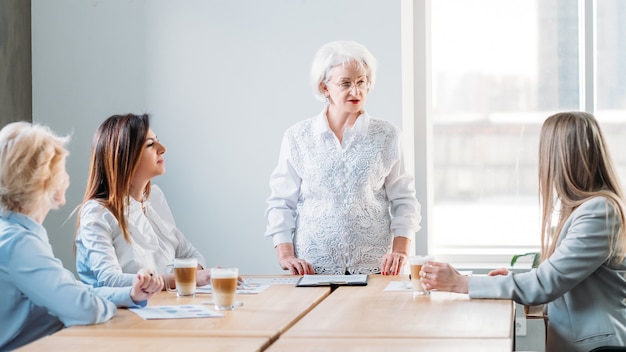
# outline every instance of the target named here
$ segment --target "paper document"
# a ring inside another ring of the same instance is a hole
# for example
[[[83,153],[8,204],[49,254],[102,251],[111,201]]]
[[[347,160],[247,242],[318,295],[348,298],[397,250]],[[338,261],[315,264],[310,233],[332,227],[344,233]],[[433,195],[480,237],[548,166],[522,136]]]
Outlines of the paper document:
[[[223,317],[224,315],[216,312],[204,305],[168,305],[166,306],[149,306],[142,308],[129,308],[129,310],[140,316],[143,320],[156,319],[173,319],[196,318],[202,318]]]
[[[390,281],[384,290],[385,291],[413,291],[410,281]]]
[[[250,284],[246,282],[246,283],[242,285],[238,285],[236,290],[236,294],[255,294],[259,293],[271,285]],[[200,286],[196,288],[196,293],[201,293],[208,294],[212,293],[212,285],[208,284],[210,285]]]

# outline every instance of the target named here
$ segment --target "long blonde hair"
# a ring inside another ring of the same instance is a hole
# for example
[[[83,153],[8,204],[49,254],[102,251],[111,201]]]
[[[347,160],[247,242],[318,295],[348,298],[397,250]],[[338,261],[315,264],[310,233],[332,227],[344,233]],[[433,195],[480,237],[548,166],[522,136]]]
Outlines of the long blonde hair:
[[[577,207],[591,198],[600,196],[606,198],[608,206],[612,207],[619,220],[618,224],[611,229],[611,245],[609,257],[612,264],[621,263],[626,255],[626,238],[624,227],[626,221],[624,213],[623,192],[601,130],[594,116],[584,112],[561,112],[548,117],[542,126],[539,149],[539,193],[542,205],[542,261],[546,259],[555,251],[557,239],[567,219]],[[555,229],[553,229],[553,215],[558,206],[558,215]]]

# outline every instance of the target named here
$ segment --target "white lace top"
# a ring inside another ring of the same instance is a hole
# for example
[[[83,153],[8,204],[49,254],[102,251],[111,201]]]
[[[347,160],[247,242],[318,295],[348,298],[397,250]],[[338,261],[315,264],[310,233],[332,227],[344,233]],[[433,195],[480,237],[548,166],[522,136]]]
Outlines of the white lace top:
[[[304,259],[313,265],[316,273],[333,274],[360,274],[379,273],[383,255],[391,251],[393,236],[413,237],[419,227],[420,217],[420,205],[415,196],[414,177],[405,167],[402,154],[399,129],[389,122],[372,118],[365,113],[360,116],[353,127],[345,131],[342,144],[329,128],[325,112],[317,116],[297,123],[285,132],[282,143],[278,163],[270,178],[271,195],[268,199],[266,236],[272,236],[274,245],[293,242],[297,257]]]
[[[152,268],[161,273],[166,273],[165,267],[173,262],[173,258],[197,258],[200,265],[206,268],[205,259],[176,226],[173,216],[163,193],[159,187],[152,184],[150,197],[145,201],[145,213],[141,204],[130,197],[127,212],[128,228],[132,239],[131,243],[126,242],[117,221],[111,212],[94,199],[86,202],[81,211],[79,228],[76,240],[76,266],[78,275],[82,281],[95,287],[106,286],[131,286],[138,270],[144,268]]]

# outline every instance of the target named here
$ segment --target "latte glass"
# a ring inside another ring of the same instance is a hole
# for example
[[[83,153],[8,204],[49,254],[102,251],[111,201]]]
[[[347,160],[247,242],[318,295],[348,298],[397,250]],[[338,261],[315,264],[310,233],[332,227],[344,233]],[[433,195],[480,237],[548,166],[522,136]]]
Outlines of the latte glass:
[[[425,289],[422,284],[421,279],[420,272],[423,266],[428,261],[434,259],[429,256],[409,256],[409,262],[411,271],[410,278],[411,287],[412,287],[414,295],[426,295],[430,294],[430,291]]]
[[[176,289],[171,288],[170,282],[168,278],[169,275],[166,275],[166,287],[168,292],[176,293],[179,296],[194,296],[196,289],[197,259],[193,258],[175,258],[173,264],[166,266],[166,273],[174,273]]]
[[[212,299],[213,299],[215,310],[233,310],[236,306],[235,299],[239,272],[237,268],[211,268]]]

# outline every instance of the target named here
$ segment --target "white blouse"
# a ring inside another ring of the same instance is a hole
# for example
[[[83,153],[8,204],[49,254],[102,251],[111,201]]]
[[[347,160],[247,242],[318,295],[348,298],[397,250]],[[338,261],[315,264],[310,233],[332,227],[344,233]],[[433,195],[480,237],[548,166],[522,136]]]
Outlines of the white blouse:
[[[76,261],[77,273],[82,281],[95,287],[106,286],[127,286],[132,284],[138,270],[145,268],[151,268],[164,274],[166,266],[172,263],[174,258],[197,258],[200,265],[206,266],[204,258],[176,227],[174,219],[163,193],[158,186],[152,184],[150,197],[145,201],[145,213],[142,209],[142,204],[131,197],[127,209],[128,228],[132,239],[130,244],[125,240],[117,221],[111,212],[94,199],[86,202],[80,214],[80,224],[76,240]]]
[[[400,130],[389,122],[372,118],[365,113],[359,117],[353,127],[345,131],[342,144],[330,129],[324,111],[317,116],[300,122],[286,130],[283,138],[278,163],[270,178],[271,195],[268,199],[266,236],[272,236],[274,244],[293,243],[297,256],[310,262],[317,273],[335,274],[354,273],[379,273],[383,255],[390,252],[394,235],[412,238],[420,228],[420,205],[415,196],[414,177],[405,167],[401,145]]]

